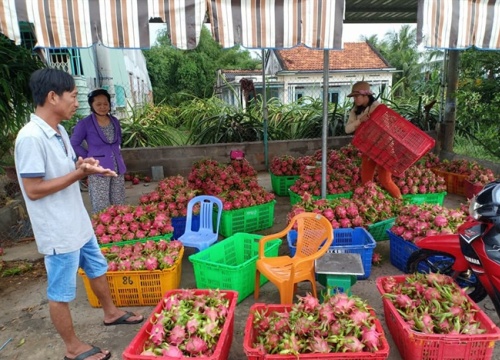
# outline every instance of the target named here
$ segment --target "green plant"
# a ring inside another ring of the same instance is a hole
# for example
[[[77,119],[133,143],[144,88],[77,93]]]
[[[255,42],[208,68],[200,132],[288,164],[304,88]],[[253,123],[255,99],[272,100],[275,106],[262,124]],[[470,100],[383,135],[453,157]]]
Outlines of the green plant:
[[[12,151],[17,133],[28,120],[30,113],[33,109],[31,98],[31,93],[29,87],[29,79],[32,72],[45,66],[37,57],[33,56],[31,51],[21,46],[16,46],[14,42],[9,39],[0,33],[0,56],[1,60],[0,69],[0,168],[6,165],[13,165],[12,156]]]
[[[140,147],[147,147],[170,146],[181,145],[186,144],[187,135],[183,129],[179,128],[179,124],[176,119],[175,113],[170,114],[169,112],[161,107],[148,104],[135,108],[129,105],[132,112],[130,116],[121,120],[122,136],[122,145],[129,148]]]

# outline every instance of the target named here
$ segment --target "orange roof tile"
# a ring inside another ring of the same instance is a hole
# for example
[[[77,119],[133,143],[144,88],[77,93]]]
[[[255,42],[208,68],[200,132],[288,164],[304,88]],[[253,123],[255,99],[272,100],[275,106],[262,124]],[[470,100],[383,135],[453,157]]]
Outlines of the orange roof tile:
[[[351,43],[344,43],[344,50],[329,50],[329,70],[349,70],[372,69],[385,69],[391,67],[380,54],[366,42],[355,42]],[[323,57],[324,51],[311,49],[304,46],[299,46],[291,49],[275,50],[279,60],[283,66],[283,70],[292,71],[318,71],[323,69]]]

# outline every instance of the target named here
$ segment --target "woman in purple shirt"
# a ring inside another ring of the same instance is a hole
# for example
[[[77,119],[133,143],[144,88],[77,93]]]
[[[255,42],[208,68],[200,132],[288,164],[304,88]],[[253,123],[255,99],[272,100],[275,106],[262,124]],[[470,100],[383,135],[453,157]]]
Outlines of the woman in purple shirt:
[[[104,89],[96,89],[88,94],[88,101],[92,114],[79,121],[75,127],[71,139],[71,144],[77,155],[83,158],[91,157],[99,161],[101,166],[115,171],[119,175],[116,177],[105,177],[97,174],[89,176],[89,193],[93,213],[99,212],[112,205],[124,204],[125,200],[125,186],[124,175],[126,171],[126,167],[122,157],[120,148],[121,142],[121,129],[119,121],[109,113],[111,109],[110,104],[110,94]],[[85,141],[86,146],[82,145]]]

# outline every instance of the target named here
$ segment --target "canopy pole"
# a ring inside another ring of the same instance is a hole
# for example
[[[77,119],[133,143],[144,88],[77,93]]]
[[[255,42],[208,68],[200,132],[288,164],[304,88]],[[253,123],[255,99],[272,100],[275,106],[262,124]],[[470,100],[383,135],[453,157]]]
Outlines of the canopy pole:
[[[269,170],[268,147],[268,120],[267,97],[266,81],[265,72],[265,58],[266,50],[262,48],[261,54],[262,52],[262,78],[263,90],[262,94],[263,118],[264,142],[264,149],[265,167],[267,171]]]
[[[447,79],[446,97],[443,128],[441,132],[442,140],[442,150],[449,152],[453,152],[454,138],[456,118],[456,93],[458,86],[458,76],[459,54],[459,50],[447,50],[448,54]]]
[[[329,99],[328,95],[329,83],[329,50],[324,50],[323,77],[323,109],[322,144],[322,168],[321,195],[324,200],[327,195],[326,184],[327,156],[327,147],[328,125],[328,105]]]

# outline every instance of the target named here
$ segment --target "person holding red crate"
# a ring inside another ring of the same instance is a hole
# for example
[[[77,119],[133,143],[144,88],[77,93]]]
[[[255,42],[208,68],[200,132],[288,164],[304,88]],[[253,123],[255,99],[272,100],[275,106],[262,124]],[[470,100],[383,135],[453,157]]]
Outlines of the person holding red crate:
[[[380,103],[375,98],[368,82],[360,81],[353,85],[351,93],[347,97],[353,97],[354,105],[350,112],[348,120],[345,126],[345,132],[348,134],[355,132],[356,130],[361,124],[369,119],[370,115]],[[393,182],[391,172],[380,166],[379,166],[365,154],[362,155],[361,170],[361,181],[363,185],[370,181],[373,181],[375,172],[377,170],[379,180],[383,188],[388,191],[391,196],[395,198],[401,198],[401,192],[397,185]]]

